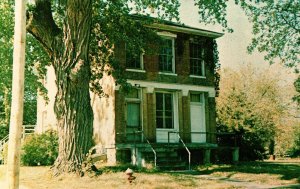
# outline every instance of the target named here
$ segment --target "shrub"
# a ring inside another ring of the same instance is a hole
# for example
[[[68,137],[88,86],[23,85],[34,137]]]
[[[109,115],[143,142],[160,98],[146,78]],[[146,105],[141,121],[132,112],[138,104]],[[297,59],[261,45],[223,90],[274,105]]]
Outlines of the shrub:
[[[0,125],[0,140],[4,138],[4,137],[8,135],[9,131],[9,127],[6,125]]]
[[[294,140],[292,148],[291,147],[289,154],[287,155],[290,155],[292,157],[300,157],[300,127],[298,126],[296,126],[294,132],[293,140]]]
[[[35,134],[27,137],[22,147],[21,161],[23,165],[35,166],[40,165],[52,165],[57,157],[58,155],[58,138],[57,133],[52,131],[48,131],[48,132],[41,134]]]

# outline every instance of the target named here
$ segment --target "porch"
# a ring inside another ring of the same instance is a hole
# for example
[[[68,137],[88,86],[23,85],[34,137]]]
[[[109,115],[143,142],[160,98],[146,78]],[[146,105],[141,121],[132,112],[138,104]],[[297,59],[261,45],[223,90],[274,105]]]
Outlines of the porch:
[[[237,136],[232,133],[222,133],[200,132],[186,132],[168,131],[168,141],[164,143],[149,141],[143,132],[144,131],[134,131],[130,133],[117,133],[117,135],[121,135],[124,140],[121,142],[116,144],[117,156],[118,161],[122,162],[130,162],[134,165],[145,167],[152,166],[163,169],[191,169],[191,164],[206,164],[211,162],[212,156],[212,151],[229,150],[231,153],[231,161],[234,163],[239,161],[239,148],[237,145]],[[184,135],[198,135],[198,137],[204,136],[211,142],[202,142],[196,143],[187,138],[183,139]],[[173,140],[175,135],[179,140]]]

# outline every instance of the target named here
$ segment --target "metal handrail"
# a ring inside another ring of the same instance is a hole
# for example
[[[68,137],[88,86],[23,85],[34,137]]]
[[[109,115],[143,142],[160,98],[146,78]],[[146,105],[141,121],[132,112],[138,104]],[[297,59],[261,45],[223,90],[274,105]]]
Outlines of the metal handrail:
[[[143,131],[140,131],[143,137],[147,142],[149,144],[154,155],[154,163],[156,169],[157,163],[157,154],[150,142],[145,135]]]
[[[156,168],[157,164],[157,154],[155,150],[150,142],[145,135],[143,131],[144,130],[137,130],[139,131],[127,132],[121,133],[117,133],[115,134],[119,135],[134,134],[134,145],[136,149],[136,134],[140,133],[146,141],[150,146],[151,149],[154,155],[154,163]]]
[[[178,131],[169,131],[168,134],[168,144],[169,142],[170,136],[169,138],[170,133],[174,133],[177,134],[178,139],[179,139],[185,148],[188,153],[189,157],[189,170],[191,170],[191,152],[190,151],[180,136]]]
[[[22,137],[24,140],[25,136],[25,135],[34,134],[35,132],[35,125],[22,125],[22,129],[23,127],[22,132]]]
[[[0,144],[3,145],[8,141],[9,137],[9,135],[5,136],[4,138],[0,140]]]

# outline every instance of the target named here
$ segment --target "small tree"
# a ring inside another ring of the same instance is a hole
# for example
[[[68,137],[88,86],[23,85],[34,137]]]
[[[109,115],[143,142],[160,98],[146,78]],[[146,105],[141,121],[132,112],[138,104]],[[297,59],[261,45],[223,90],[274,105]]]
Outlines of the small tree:
[[[218,130],[238,132],[242,137],[240,142],[241,158],[244,159],[263,159],[266,151],[269,150],[269,153],[274,151],[272,144],[276,143],[276,133],[287,116],[287,112],[291,98],[294,93],[287,93],[287,91],[292,91],[292,85],[285,86],[280,84],[279,75],[273,71],[263,70],[256,70],[250,66],[245,66],[236,71],[231,70],[227,70],[222,73],[222,77],[220,85],[221,89],[220,95],[217,99],[217,114]],[[289,125],[284,125],[286,127],[292,127]]]

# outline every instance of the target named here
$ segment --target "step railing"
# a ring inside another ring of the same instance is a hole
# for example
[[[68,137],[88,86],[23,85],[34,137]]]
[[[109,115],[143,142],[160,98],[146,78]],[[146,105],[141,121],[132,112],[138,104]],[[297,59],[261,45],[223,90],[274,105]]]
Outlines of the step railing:
[[[143,131],[140,131],[144,140],[147,140],[145,141],[149,144],[152,151],[154,155],[154,165],[156,169],[157,163],[157,154],[152,145],[145,135]]]
[[[137,140],[136,142],[137,136],[138,135],[140,135],[142,137],[142,141],[146,141],[149,145],[154,155],[154,165],[156,169],[157,165],[157,153],[150,142],[145,135],[143,131],[144,130],[136,130],[132,132],[118,133],[116,134],[119,135],[125,135],[126,138],[126,135],[130,135],[133,134],[134,136],[134,141],[130,141],[132,144],[132,142],[134,143],[134,147],[136,150],[136,146]],[[139,141],[138,141],[139,143],[141,142]],[[136,157],[136,152],[135,155]],[[140,139],[139,137],[138,139]]]
[[[23,125],[22,128],[23,126],[22,133],[22,138],[23,138],[27,135],[36,133],[35,132],[35,125]]]
[[[187,146],[184,142],[180,136],[179,132],[177,131],[169,131],[168,134],[168,143],[170,144],[169,138],[170,140],[170,135],[171,133],[175,133],[177,136],[179,140],[183,145],[188,154],[188,160],[189,166],[189,170],[191,170],[191,153]]]
[[[0,143],[1,145],[6,143],[8,141],[9,137],[9,135],[6,136],[2,139],[1,139]]]

